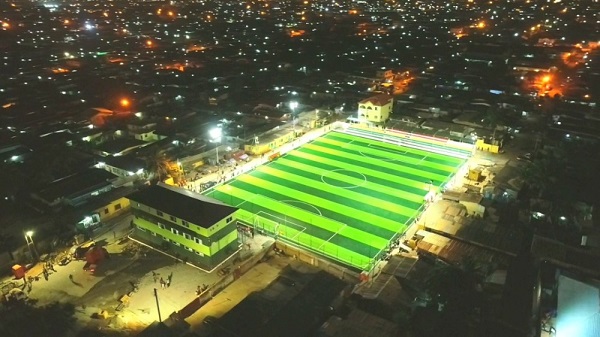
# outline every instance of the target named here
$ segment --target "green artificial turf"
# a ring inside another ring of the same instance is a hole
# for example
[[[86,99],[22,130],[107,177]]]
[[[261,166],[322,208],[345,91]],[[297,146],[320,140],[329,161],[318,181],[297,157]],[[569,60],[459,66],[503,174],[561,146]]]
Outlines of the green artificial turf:
[[[440,188],[466,160],[421,150],[338,132],[331,132],[279,158],[210,191],[205,194],[240,209],[236,214],[239,219],[280,238],[358,269],[367,269],[396,236],[405,231],[407,227],[422,211],[423,201],[430,188]],[[385,136],[388,141],[394,136]],[[440,145],[425,144],[431,147]],[[414,144],[418,140],[409,140]]]

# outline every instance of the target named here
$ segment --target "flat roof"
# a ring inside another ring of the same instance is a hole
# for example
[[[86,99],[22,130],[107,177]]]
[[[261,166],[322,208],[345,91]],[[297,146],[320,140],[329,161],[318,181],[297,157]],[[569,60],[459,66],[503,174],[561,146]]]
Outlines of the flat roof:
[[[563,337],[574,336],[583,337],[591,337],[600,335],[600,284],[596,281],[591,281],[587,282],[561,274],[558,278],[558,291],[556,327],[556,337]]]
[[[176,217],[190,222],[204,228],[209,228],[219,221],[234,213],[239,209],[227,205],[217,200],[188,190],[159,183],[150,187],[127,196],[131,201],[138,202]]]
[[[35,192],[38,196],[49,202],[51,202],[62,197],[68,198],[72,197],[76,197],[88,192],[91,192],[100,188],[111,185],[111,180],[117,177],[113,174],[105,170],[94,168],[89,168],[84,171],[76,173],[52,182],[44,187]]]

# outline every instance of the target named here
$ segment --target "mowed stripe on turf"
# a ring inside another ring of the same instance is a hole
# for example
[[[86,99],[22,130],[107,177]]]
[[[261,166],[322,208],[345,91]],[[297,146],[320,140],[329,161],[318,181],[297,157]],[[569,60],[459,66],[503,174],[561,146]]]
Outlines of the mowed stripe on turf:
[[[241,203],[238,207],[254,214],[259,214],[259,218],[267,219],[263,223],[275,224],[293,229],[298,229],[305,226],[304,232],[318,238],[326,240],[330,239],[334,242],[359,249],[359,251],[372,251],[378,247],[365,244],[361,241],[357,241],[344,235],[340,235],[336,238],[331,239],[334,233],[341,233],[344,229],[344,225],[326,218],[323,218],[324,222],[328,222],[330,226],[326,226],[321,222],[319,227],[299,218],[310,217],[311,212],[286,204],[284,210],[281,209],[280,203],[265,196],[255,194],[251,192],[231,186],[230,187],[212,194],[212,196],[220,200],[224,200],[232,196],[240,200],[246,197],[250,198],[255,201],[248,201]],[[302,210],[309,214],[303,215]],[[331,230],[335,227],[335,231]]]
[[[352,189],[353,191],[372,195],[377,195],[378,199],[391,200],[404,204],[408,204],[411,209],[419,208],[423,202],[423,191],[419,190],[420,194],[414,194],[406,190],[391,187],[386,184],[373,182],[370,177],[365,176],[366,179],[353,177],[346,174],[340,173],[334,168],[329,170],[316,166],[306,164],[298,160],[294,160],[284,157],[269,165],[269,167],[276,168],[292,173],[308,175],[313,179],[317,179],[325,182],[329,181],[336,184],[329,184],[330,188],[347,189]],[[340,186],[349,186],[354,185],[350,188],[345,188]]]
[[[399,194],[407,194],[406,199],[414,202],[421,203],[427,192],[424,184],[420,184],[420,187],[409,186],[404,181],[399,181],[395,175],[394,176],[387,175],[381,176],[378,171],[377,176],[370,174],[365,170],[360,171],[360,172],[352,170],[352,168],[342,168],[323,162],[297,156],[292,153],[288,153],[284,157],[280,158],[275,162],[269,165],[276,165],[280,164],[292,167],[302,167],[306,166],[310,167],[314,167],[315,172],[328,175],[336,170],[345,170],[360,173],[366,178],[368,182],[377,185],[374,187],[381,186],[387,187]],[[353,182],[358,182],[357,180],[353,180]]]
[[[290,223],[300,224],[304,223],[307,231],[312,227],[316,227],[325,231],[320,233],[319,238],[328,239],[336,233],[341,237],[357,241],[356,243],[346,242],[340,242],[351,245],[362,244],[374,248],[379,249],[383,247],[389,242],[389,238],[382,238],[367,232],[361,231],[356,229],[311,212],[267,197],[261,194],[257,195],[251,191],[231,185],[229,189],[225,186],[219,186],[218,190],[223,193],[233,195],[238,198],[248,200],[248,202],[239,206],[256,214],[259,211],[253,206],[257,206],[265,212],[269,214],[280,215],[287,218]],[[289,227],[294,228],[284,221],[279,224]]]
[[[328,240],[324,240],[316,236],[304,233],[306,232],[297,231],[291,228],[287,228],[290,236],[283,239],[299,244],[307,249],[312,250],[328,257],[355,267],[359,269],[366,269],[369,265],[374,257],[377,256],[380,250],[369,248],[365,256],[359,253],[360,249],[353,248],[352,250]],[[238,215],[242,221],[253,221],[255,215],[251,212],[241,208]],[[256,224],[257,228],[262,228],[270,232],[274,232],[275,228],[270,228],[268,223],[261,223],[260,218]]]
[[[239,177],[237,181],[243,181],[268,190],[276,191],[280,194],[284,195],[289,198],[305,202],[316,205],[320,208],[325,208],[333,211],[338,210],[351,216],[357,220],[373,224],[377,223],[381,227],[389,229],[391,231],[396,232],[401,228],[402,224],[384,217],[380,216],[338,203],[333,201],[291,188],[249,175],[245,175],[240,177]]]
[[[302,148],[291,152],[286,155],[286,159],[289,155],[304,158],[318,162],[322,162],[330,165],[339,167],[341,161],[344,168],[374,176],[378,176],[388,180],[401,182],[402,184],[416,188],[426,190],[426,180],[422,178],[418,180],[408,178],[400,174],[400,172],[387,170],[383,171],[380,166],[376,166],[365,163],[357,163],[351,160],[345,160],[341,157],[329,158],[333,156],[325,156],[322,152],[320,156],[318,151],[312,151],[309,149],[305,150]]]
[[[372,137],[377,137],[399,142],[406,144],[406,143],[426,146],[451,152],[456,155],[453,157],[459,159],[463,156],[472,156],[472,149],[466,149],[462,147],[454,145],[452,141],[446,140],[440,140],[422,139],[422,136],[416,134],[413,138],[411,135],[402,135],[392,131],[383,133],[372,130],[368,130],[352,128],[352,134],[362,138]],[[334,133],[341,133],[337,131]],[[364,134],[364,137],[360,136]]]
[[[319,145],[359,155],[373,159],[383,159],[384,161],[388,161],[392,160],[398,162],[402,162],[403,164],[413,168],[418,168],[427,167],[429,171],[439,174],[446,175],[454,172],[455,168],[454,166],[440,164],[427,161],[427,157],[414,157],[399,153],[400,149],[392,149],[378,145],[370,144],[366,147],[362,145],[358,145],[353,143],[346,143],[339,141],[325,138],[321,138],[313,142]]]
[[[427,156],[428,161],[445,165],[457,165],[464,160],[455,157],[449,156],[414,148],[372,139],[362,138],[358,136],[337,132],[332,132],[323,137],[329,139],[336,139],[343,142],[344,141],[355,143],[368,147],[369,144],[376,143],[380,146],[396,150],[401,150],[413,155],[416,158],[421,158]],[[402,143],[405,139],[392,136],[377,134],[376,137],[383,139],[387,139],[394,138],[394,141]],[[440,146],[439,148],[444,150],[446,149]]]
[[[347,225],[362,231],[370,233],[384,239],[388,239],[394,236],[397,233],[381,227],[370,225],[372,224],[357,219],[350,214],[343,213],[339,210],[322,207],[320,204],[317,209],[321,215],[317,216],[313,216],[309,219],[302,217],[302,221],[313,222],[319,221],[321,216],[337,223]],[[299,200],[288,195],[283,194],[279,191],[277,191],[250,183],[239,180],[236,180],[233,184],[238,188],[245,190],[249,192],[262,195],[274,200],[281,201],[282,203],[291,204],[296,207],[302,209],[307,209],[303,206],[309,205],[312,206],[314,205],[303,200]],[[313,213],[313,210],[309,210],[309,213]]]
[[[395,170],[399,172],[408,174],[418,178],[443,182],[446,179],[447,175],[438,174],[431,172],[425,167],[421,170],[402,165],[400,163],[388,162],[380,162],[380,166]],[[354,154],[318,145],[312,143],[304,146],[302,149],[309,149],[324,153],[325,155],[329,155],[346,158],[356,162],[372,164],[374,160],[361,155]]]
[[[359,193],[351,189],[347,189],[333,188],[320,180],[311,179],[299,174],[279,170],[270,166],[266,166],[259,169],[262,172],[267,174],[264,176],[254,175],[260,178],[278,184],[302,191],[343,205],[360,207],[372,214],[393,218],[402,223],[410,218],[414,212],[412,208],[393,203],[385,199],[377,198],[365,193]],[[394,232],[397,230],[395,225],[394,229],[383,227]],[[372,224],[378,226],[378,224]]]

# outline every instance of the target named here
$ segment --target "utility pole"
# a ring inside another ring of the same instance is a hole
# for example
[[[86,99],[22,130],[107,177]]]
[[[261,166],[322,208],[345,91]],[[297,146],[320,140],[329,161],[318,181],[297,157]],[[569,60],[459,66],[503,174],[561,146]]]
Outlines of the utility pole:
[[[157,290],[158,289],[154,288],[154,294],[156,302],[157,310],[158,314],[159,322],[162,322],[161,314],[160,309],[158,295]]]

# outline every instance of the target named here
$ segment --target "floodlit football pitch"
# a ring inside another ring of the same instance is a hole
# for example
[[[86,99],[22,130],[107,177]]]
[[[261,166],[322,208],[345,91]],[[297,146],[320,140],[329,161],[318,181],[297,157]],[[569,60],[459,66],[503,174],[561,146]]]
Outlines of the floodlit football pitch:
[[[397,135],[360,129],[351,128],[346,130],[332,131],[270,162],[223,185],[217,186],[205,194],[225,203],[240,208],[236,213],[239,220],[277,238],[357,269],[370,271],[374,261],[380,258],[392,241],[402,234],[424,209],[425,197],[431,191],[436,191],[450,180],[471,154],[469,150],[441,145],[423,138]]]

